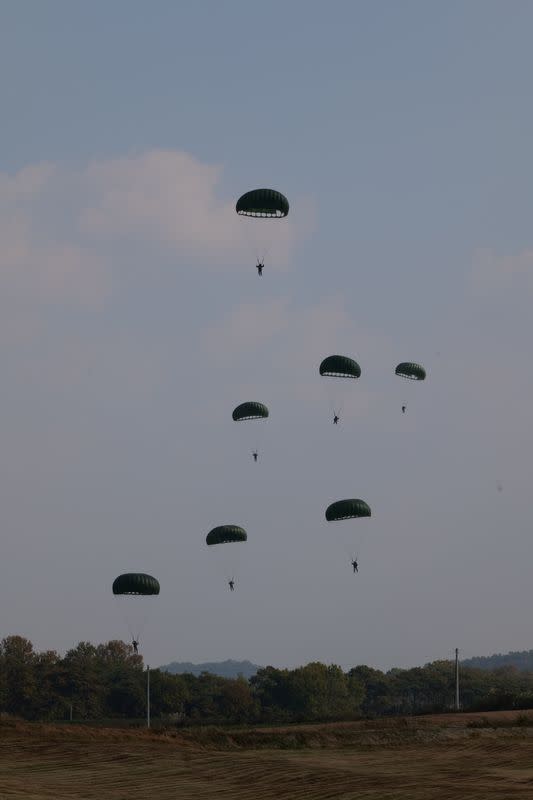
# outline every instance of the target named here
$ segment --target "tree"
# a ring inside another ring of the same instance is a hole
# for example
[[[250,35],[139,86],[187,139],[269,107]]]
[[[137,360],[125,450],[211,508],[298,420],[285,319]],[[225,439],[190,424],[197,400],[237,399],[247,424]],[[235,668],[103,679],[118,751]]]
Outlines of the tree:
[[[0,670],[3,675],[2,683],[4,684],[5,702],[3,710],[29,718],[33,717],[35,708],[36,694],[36,680],[34,670],[36,656],[31,642],[23,637],[19,636],[10,636],[2,640],[0,647]]]

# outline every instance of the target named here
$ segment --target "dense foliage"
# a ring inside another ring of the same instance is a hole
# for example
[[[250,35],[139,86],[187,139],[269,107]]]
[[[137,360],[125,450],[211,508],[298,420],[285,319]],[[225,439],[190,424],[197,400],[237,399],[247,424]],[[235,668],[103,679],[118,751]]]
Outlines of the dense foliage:
[[[349,719],[362,715],[410,714],[451,709],[454,692],[454,669],[451,661],[437,661],[420,668],[391,670],[387,673],[362,665],[345,672],[338,666],[313,663],[292,670],[263,667],[251,678],[224,678],[205,672],[198,676],[187,674],[172,675],[161,670],[150,670],[152,719],[174,720],[177,724],[210,723],[282,722]],[[0,710],[32,720],[64,720],[72,714],[74,720],[95,720],[107,718],[141,718],[146,712],[146,677],[141,656],[134,654],[130,646],[118,640],[96,646],[83,641],[61,658],[55,651],[35,652],[31,642],[21,636],[10,636],[0,642]],[[461,669],[461,698],[464,709],[533,708],[533,674],[506,667],[492,671],[470,668]]]
[[[533,649],[526,651],[512,651],[505,654],[496,654],[484,657],[476,657],[468,659],[462,662],[465,666],[479,668],[489,670],[493,670],[501,667],[512,666],[522,671],[533,671]]]

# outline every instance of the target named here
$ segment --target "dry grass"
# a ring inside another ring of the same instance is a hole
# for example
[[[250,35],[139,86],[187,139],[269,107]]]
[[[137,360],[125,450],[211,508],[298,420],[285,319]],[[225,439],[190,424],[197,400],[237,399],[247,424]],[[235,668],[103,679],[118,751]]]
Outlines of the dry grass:
[[[238,800],[329,800],[361,800],[511,800],[515,798],[533,798],[533,728],[511,726],[518,713],[506,714],[459,715],[324,725],[306,725],[281,728],[232,730],[198,729],[172,735],[157,735],[147,732],[36,725],[14,722],[0,723],[0,800],[15,798],[64,800],[83,797],[89,800],[204,800],[216,798]],[[468,724],[477,719],[492,720],[495,726],[505,721],[505,727],[470,728]]]

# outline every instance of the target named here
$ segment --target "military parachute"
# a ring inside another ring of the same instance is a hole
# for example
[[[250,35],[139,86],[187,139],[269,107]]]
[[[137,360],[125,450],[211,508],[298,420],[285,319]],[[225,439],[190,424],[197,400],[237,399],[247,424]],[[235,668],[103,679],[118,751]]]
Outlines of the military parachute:
[[[337,500],[328,506],[325,513],[326,522],[342,522],[348,520],[371,517],[371,507],[363,500],[355,498]],[[356,529],[350,525],[341,525],[339,531],[340,533],[339,538],[346,555],[352,559],[352,564],[357,564],[360,554],[360,550],[363,543],[366,532],[364,523],[356,525]]]
[[[265,259],[271,247],[279,235],[279,231],[274,231],[268,223],[269,220],[282,219],[286,218],[289,212],[289,203],[286,197],[278,191],[267,188],[261,188],[248,191],[239,198],[236,205],[236,211],[239,216],[263,223],[258,225],[254,224],[246,226],[246,232],[253,245],[257,261],[256,266],[259,275],[262,275]]]
[[[217,572],[223,571],[232,591],[237,572],[241,549],[230,545],[247,541],[247,532],[241,527],[234,524],[225,524],[216,527],[209,531],[206,537],[206,543],[211,550],[216,554],[215,560],[217,565]]]
[[[426,372],[423,366],[413,362],[403,362],[398,364],[395,370],[395,374],[399,376],[410,380],[419,381],[425,380],[426,376]]]
[[[368,504],[364,501],[360,499],[347,499],[336,501],[328,506],[325,513],[327,522],[334,521],[338,521],[355,518],[367,517],[371,517],[371,510]]]
[[[126,573],[119,576],[114,580],[112,589],[114,595],[132,595],[137,596],[158,595],[160,592],[160,583],[153,577],[144,573]]]
[[[267,418],[269,414],[268,408],[263,404],[259,402],[252,401],[243,403],[236,407],[232,413],[232,417],[234,421],[258,420]]]
[[[146,624],[151,608],[147,598],[160,594],[160,585],[158,580],[152,576],[145,573],[125,573],[118,576],[114,581],[112,587],[113,594],[116,599],[127,627],[130,633],[134,650],[136,654],[140,636]]]
[[[359,378],[361,374],[361,369],[358,363],[353,359],[347,356],[341,355],[330,355],[321,362],[319,368],[319,375],[327,379],[325,383],[330,411],[333,415],[333,422],[338,422],[345,403],[351,393],[352,387],[349,381]]]
[[[265,218],[282,218],[287,216],[289,212],[289,203],[286,197],[276,190],[263,188],[249,191],[242,195],[237,202],[236,207],[237,214],[248,217]]]
[[[234,409],[232,413],[232,418],[235,422],[244,423],[254,422],[254,425],[242,424],[243,436],[247,447],[252,454],[254,461],[258,460],[263,431],[263,425],[258,425],[256,422],[266,420],[269,416],[269,411],[266,405],[262,403],[254,401],[249,401],[241,404]]]
[[[405,379],[412,381],[423,381],[426,377],[426,370],[419,364],[412,362],[400,362],[395,369],[395,374]],[[402,406],[402,413],[405,413],[407,409],[407,403],[404,399]]]
[[[239,526],[230,524],[214,527],[206,536],[206,542],[208,546],[247,541],[247,534],[245,530]]]

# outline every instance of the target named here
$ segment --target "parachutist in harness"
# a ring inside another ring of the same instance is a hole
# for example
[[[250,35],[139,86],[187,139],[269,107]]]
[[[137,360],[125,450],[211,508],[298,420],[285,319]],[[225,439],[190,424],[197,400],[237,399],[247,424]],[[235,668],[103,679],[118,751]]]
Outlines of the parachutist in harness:
[[[254,461],[257,462],[258,458],[258,453],[257,451],[253,451],[253,453],[252,453]]]
[[[235,583],[233,578],[228,581],[228,584],[232,593],[234,590],[234,585]]]
[[[256,266],[258,273],[259,276],[262,276],[262,272],[264,267],[264,263],[260,261],[259,260]]]
[[[402,413],[405,413],[406,409],[406,405],[402,405]]]
[[[351,563],[352,563],[353,571],[354,573],[358,572],[358,563],[356,559],[353,559]]]
[[[139,643],[137,640],[133,639],[132,641],[132,645],[134,652],[134,654],[138,655],[138,647]]]
[[[333,420],[333,424],[338,424],[339,418],[340,417],[336,414],[334,414]]]

